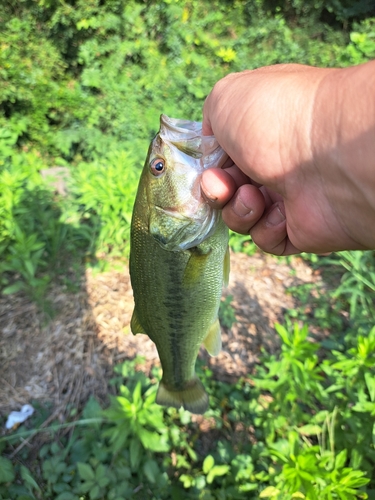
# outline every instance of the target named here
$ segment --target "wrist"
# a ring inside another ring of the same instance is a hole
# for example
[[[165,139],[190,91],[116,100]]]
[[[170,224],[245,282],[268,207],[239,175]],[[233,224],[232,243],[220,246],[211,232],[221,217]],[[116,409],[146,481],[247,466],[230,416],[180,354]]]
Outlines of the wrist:
[[[329,70],[320,83],[316,94],[311,135],[314,163],[324,181],[322,188],[343,230],[352,241],[352,248],[375,248],[375,88],[375,61],[355,67]]]

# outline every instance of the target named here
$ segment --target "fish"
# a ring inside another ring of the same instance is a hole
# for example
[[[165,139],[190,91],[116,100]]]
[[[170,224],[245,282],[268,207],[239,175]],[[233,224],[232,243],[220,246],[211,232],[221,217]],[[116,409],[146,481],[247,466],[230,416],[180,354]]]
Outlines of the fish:
[[[195,373],[196,360],[202,343],[211,356],[219,355],[222,345],[218,313],[223,287],[229,280],[229,251],[228,247],[229,231],[222,219],[220,210],[212,208],[202,194],[200,183],[202,172],[209,167],[221,167],[227,157],[214,136],[203,136],[201,122],[170,118],[163,114],[160,118],[160,128],[150,145],[140,178],[133,211],[131,225],[129,269],[135,304],[130,326],[133,334],[145,333],[156,345],[162,368],[162,376],[156,396],[156,404],[184,409],[197,414],[202,414],[208,409],[209,401],[205,388]]]

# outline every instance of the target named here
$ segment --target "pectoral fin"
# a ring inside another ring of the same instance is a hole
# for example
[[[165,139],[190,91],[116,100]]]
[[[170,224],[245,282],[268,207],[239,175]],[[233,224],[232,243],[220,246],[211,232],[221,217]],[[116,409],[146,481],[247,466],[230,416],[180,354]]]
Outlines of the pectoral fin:
[[[203,343],[208,353],[212,356],[217,356],[221,350],[222,347],[221,332],[220,324],[217,318],[213,324],[212,324],[206,337]]]
[[[190,256],[188,261],[184,272],[183,283],[186,286],[192,286],[199,282],[205,267],[207,264],[207,258],[209,257],[211,250],[206,252],[202,252],[198,247],[193,247],[195,248],[189,250]]]
[[[135,335],[138,333],[140,333],[147,334],[142,326],[139,321],[136,312],[136,310],[134,310],[132,316],[130,326],[133,335]]]

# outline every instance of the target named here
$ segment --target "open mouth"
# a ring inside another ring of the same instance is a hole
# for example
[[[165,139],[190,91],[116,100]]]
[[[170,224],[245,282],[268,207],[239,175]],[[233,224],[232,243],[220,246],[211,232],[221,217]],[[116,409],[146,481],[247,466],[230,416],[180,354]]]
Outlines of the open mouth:
[[[156,205],[155,208],[160,211],[169,216],[182,220],[195,219],[193,220],[199,223],[200,221],[203,222],[203,220],[202,219],[198,219],[193,215],[195,214],[183,214],[177,209],[173,207],[161,207]]]

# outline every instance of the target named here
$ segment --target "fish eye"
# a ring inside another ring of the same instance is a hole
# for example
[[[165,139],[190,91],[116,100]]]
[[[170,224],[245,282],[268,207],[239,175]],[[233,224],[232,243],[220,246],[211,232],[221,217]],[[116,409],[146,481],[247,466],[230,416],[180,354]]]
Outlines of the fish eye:
[[[157,158],[153,160],[150,165],[151,173],[155,176],[160,176],[164,171],[165,167],[165,163],[164,159],[158,158]]]

